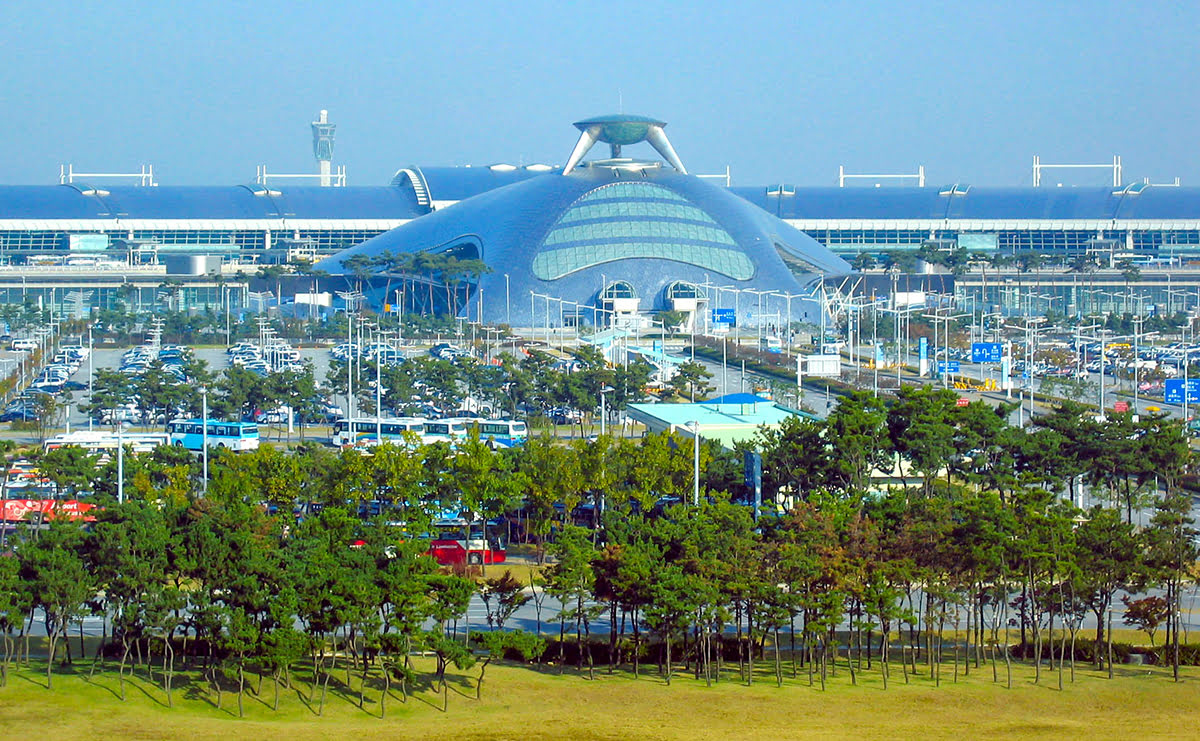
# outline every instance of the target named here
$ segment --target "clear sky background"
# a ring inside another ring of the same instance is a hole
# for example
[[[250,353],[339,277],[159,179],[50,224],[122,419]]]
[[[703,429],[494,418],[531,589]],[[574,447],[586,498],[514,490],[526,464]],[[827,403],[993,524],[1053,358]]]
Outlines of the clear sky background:
[[[1200,185],[1200,2],[1024,2],[873,3],[495,2],[138,2],[131,0],[5,0],[0,6],[0,91],[9,131],[0,170],[0,183],[57,183],[58,165],[69,161],[82,170],[129,170],[153,162],[161,184],[233,184],[252,181],[258,163],[277,171],[313,171],[309,123],[323,107],[338,126],[335,163],[345,164],[351,185],[383,184],[401,166],[564,162],[575,141],[574,120],[622,110],[662,118],[680,158],[694,174],[731,170],[735,184],[835,184],[839,163],[852,172],[911,172],[924,163],[932,185],[956,182],[993,185],[1030,184],[1033,154],[1048,162],[1107,162],[1122,154],[1127,179],[1182,177],[1185,185]],[[1054,179],[1101,184],[1109,175],[1098,172]],[[654,155],[644,144],[625,153]]]

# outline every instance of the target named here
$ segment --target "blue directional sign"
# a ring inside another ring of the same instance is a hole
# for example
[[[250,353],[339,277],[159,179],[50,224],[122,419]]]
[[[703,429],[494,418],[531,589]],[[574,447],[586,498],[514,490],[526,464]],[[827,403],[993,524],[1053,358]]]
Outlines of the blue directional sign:
[[[977,363],[996,363],[1000,362],[1003,356],[1003,347],[1002,343],[987,343],[978,342],[972,343],[971,350],[971,361]]]
[[[728,324],[732,325],[736,323],[736,316],[735,309],[729,308],[714,308],[711,312],[711,321],[715,324]]]
[[[1164,403],[1185,404],[1185,383],[1184,379],[1167,379],[1164,383]],[[1200,379],[1187,379],[1186,385],[1187,393],[1186,403],[1193,403],[1200,402]]]
[[[950,361],[938,361],[938,369],[939,373],[945,373],[956,374],[960,372],[960,361],[954,360]]]

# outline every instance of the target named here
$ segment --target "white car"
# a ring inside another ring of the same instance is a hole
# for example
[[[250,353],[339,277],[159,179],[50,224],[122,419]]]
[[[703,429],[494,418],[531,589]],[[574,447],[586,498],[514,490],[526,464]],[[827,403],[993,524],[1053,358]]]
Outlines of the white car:
[[[35,350],[38,346],[38,342],[34,339],[30,338],[23,338],[19,339],[15,339],[11,344],[11,349],[15,351],[22,351],[27,352]]]

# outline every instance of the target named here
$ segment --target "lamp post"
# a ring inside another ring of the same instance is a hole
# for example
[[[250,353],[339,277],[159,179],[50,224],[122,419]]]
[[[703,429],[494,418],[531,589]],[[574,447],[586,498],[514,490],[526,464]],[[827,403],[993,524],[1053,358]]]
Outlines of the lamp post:
[[[202,491],[206,496],[208,488],[209,457],[208,446],[208,414],[207,395],[208,391],[206,386],[201,386],[200,391],[202,399],[202,459],[203,463],[202,474]]]
[[[606,435],[606,393],[614,391],[614,388],[606,385],[600,389],[601,413],[601,436]]]
[[[510,292],[510,277],[508,273],[504,273],[505,283],[506,316],[506,323],[511,329],[511,315]]]
[[[693,434],[694,465],[693,476],[693,506],[698,507],[699,499],[699,475],[700,425],[698,421],[693,420],[687,423],[687,427]]]
[[[91,405],[93,394],[93,351],[94,349],[92,331],[92,326],[89,322],[88,331],[88,346],[89,350],[88,357],[88,401]],[[93,415],[89,413],[88,418],[88,430],[92,430],[93,421],[92,418]]]
[[[123,441],[123,422],[118,421],[117,428],[117,492],[118,504],[124,504],[124,486],[123,463],[124,456]]]
[[[353,420],[354,416],[353,371],[355,356],[355,347],[353,337],[353,315],[355,302],[364,296],[360,291],[340,291],[336,293],[345,302],[345,313],[347,321],[348,339],[347,368],[347,419]]]

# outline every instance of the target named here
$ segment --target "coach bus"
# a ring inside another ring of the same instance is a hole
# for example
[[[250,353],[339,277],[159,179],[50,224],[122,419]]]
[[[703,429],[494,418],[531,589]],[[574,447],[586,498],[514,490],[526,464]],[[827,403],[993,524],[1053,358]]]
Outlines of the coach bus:
[[[449,418],[437,420],[428,420],[424,423],[421,438],[422,444],[428,444],[440,442],[454,444],[467,437],[469,426],[473,420],[466,418]]]
[[[528,432],[526,423],[520,420],[504,419],[471,419],[469,427],[476,429],[481,440],[485,442],[494,448],[504,448],[519,447],[525,444]]]
[[[199,419],[177,419],[168,423],[167,430],[172,445],[180,446],[195,451],[201,451],[204,445],[207,426],[207,444],[209,448],[219,447],[239,451],[249,451],[259,448],[259,429],[257,423],[229,422],[209,419],[203,425]]]
[[[414,437],[419,440],[424,430],[425,419],[416,417],[397,417],[393,418],[360,417],[351,419],[340,419],[334,423],[330,441],[332,445],[339,448],[354,445],[370,445],[385,442],[404,444],[408,438]]]
[[[84,430],[54,436],[47,439],[42,446],[45,452],[67,446],[77,446],[88,452],[104,453],[115,451],[120,444],[136,453],[148,452],[159,446],[170,444],[170,439],[167,433],[117,433],[105,431],[92,431]]]

